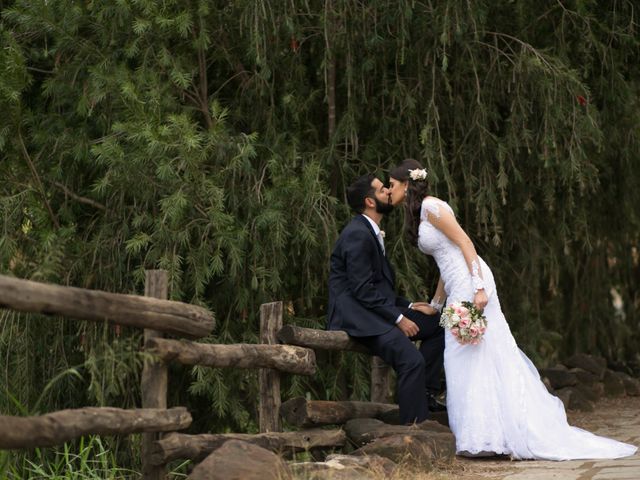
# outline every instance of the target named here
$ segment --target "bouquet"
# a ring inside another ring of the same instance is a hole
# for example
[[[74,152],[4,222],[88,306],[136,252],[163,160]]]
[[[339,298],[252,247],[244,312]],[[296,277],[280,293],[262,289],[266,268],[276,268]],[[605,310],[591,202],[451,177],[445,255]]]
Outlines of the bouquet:
[[[464,301],[463,302],[453,303],[447,306],[443,311],[440,321],[441,326],[450,330],[452,334],[460,344],[467,344],[478,345],[482,339],[487,327],[487,320],[480,310],[478,310],[472,302]]]

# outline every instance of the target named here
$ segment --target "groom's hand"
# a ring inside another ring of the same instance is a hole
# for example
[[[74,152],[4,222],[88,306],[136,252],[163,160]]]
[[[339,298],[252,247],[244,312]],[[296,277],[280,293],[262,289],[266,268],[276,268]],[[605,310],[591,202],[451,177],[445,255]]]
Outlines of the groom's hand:
[[[419,303],[421,304],[414,303],[411,308],[412,309],[420,312],[426,315],[435,315],[440,312],[436,309],[430,305],[425,303]]]
[[[397,324],[398,328],[408,337],[412,337],[416,335],[419,331],[418,325],[406,317],[404,315],[401,320]]]

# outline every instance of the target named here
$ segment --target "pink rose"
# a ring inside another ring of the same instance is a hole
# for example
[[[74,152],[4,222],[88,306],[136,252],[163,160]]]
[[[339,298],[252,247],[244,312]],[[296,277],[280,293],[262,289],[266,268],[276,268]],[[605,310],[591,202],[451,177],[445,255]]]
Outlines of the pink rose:
[[[469,328],[469,332],[472,337],[477,337],[479,333],[479,331],[478,327],[474,326],[472,326]]]
[[[456,311],[454,312],[460,316],[463,316],[462,311],[463,311],[462,308],[464,307],[455,307],[454,311]]]
[[[470,322],[471,321],[467,318],[463,318],[459,321],[458,326],[461,328],[466,328],[469,326]]]
[[[486,330],[486,327],[482,326],[483,327],[479,327],[479,332],[480,334],[484,334]]]
[[[451,329],[451,332],[453,336],[458,337],[459,333],[459,328],[455,327]]]
[[[460,307],[459,311],[460,309],[459,315],[464,316],[462,317],[467,317],[469,313],[469,310],[465,307]]]

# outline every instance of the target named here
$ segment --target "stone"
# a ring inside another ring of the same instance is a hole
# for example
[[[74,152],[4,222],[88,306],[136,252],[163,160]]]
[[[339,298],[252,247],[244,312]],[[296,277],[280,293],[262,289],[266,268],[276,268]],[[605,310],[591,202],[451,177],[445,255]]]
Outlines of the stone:
[[[590,398],[589,394],[585,395],[582,389],[585,386],[569,386],[556,391],[556,395],[563,402],[565,409],[585,411],[592,411],[595,409],[595,405]]]
[[[592,355],[581,353],[572,356],[565,361],[565,365],[571,368],[580,368],[594,374],[601,381],[607,368],[607,364],[604,358]]]
[[[290,470],[282,459],[273,452],[245,442],[236,440],[229,440],[213,452],[199,464],[195,468],[187,478],[191,480],[285,480],[291,478]]]
[[[380,414],[377,418],[385,423],[393,425],[399,425],[401,424],[399,416],[399,409],[395,409],[384,413]],[[429,412],[429,419],[439,423],[447,427],[449,426],[448,419],[448,414],[445,410],[440,412]]]
[[[630,396],[640,396],[640,380],[629,376],[627,376],[628,378],[623,379],[623,381],[627,395]]]
[[[581,368],[573,368],[568,371],[574,374],[577,378],[578,384],[582,384],[591,385],[599,381],[600,379],[598,376],[588,371]]]
[[[565,369],[556,367],[548,368],[540,370],[541,377],[545,377],[549,380],[550,384],[553,389],[559,389],[570,386],[576,385],[578,382],[576,375],[572,373]]]
[[[574,410],[584,411],[591,412],[595,410],[595,406],[594,402],[589,399],[579,390],[575,387],[568,387],[574,389],[571,396],[569,405],[569,409]]]
[[[290,468],[293,473],[295,478],[303,478],[307,480],[378,480],[382,478],[388,478],[392,476],[396,467],[394,462],[386,458],[377,455],[361,456],[334,454],[328,456],[324,462],[302,462],[290,464]]]
[[[376,455],[370,455],[360,456],[337,454],[332,454],[326,457],[326,462],[332,464],[339,464],[345,467],[357,467],[366,469],[380,474],[384,474],[385,478],[391,476],[396,468],[397,464],[390,459]]]
[[[618,373],[608,369],[604,373],[603,381],[605,389],[605,393],[609,396],[623,396],[626,392],[625,385],[623,381],[617,374]]]
[[[599,388],[600,387],[600,383],[596,384],[576,384],[573,388],[579,392],[581,396],[592,402],[595,402],[599,400],[603,394],[603,389]]]
[[[362,418],[363,419],[352,419],[345,424],[344,429],[347,436],[352,443],[357,446],[362,446],[373,441],[378,438],[401,434],[412,434],[416,432],[424,431],[451,434],[449,428],[431,420],[427,420],[418,424],[409,426],[401,425],[389,425],[379,420]]]
[[[439,432],[418,431],[410,433],[393,435],[377,439],[353,452],[353,455],[379,455],[398,463],[409,461],[414,465],[427,468],[436,461],[450,461],[454,458],[456,450],[455,445],[455,440],[452,434]]]
[[[566,388],[556,390],[555,395],[563,402],[565,409],[569,409],[572,394],[573,390],[569,387],[564,387]]]
[[[625,390],[626,394],[630,396],[640,396],[640,380],[634,378],[627,374],[628,373],[614,371],[613,374],[619,378],[623,383]]]

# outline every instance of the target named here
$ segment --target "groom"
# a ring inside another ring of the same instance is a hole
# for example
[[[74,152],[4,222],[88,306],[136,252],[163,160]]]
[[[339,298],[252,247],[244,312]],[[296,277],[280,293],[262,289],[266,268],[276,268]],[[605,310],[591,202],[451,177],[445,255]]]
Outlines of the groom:
[[[393,367],[397,375],[397,396],[400,412],[400,420],[404,425],[427,420],[429,407],[438,411],[442,406],[435,401],[434,395],[438,393],[440,386],[440,373],[443,365],[444,335],[437,315],[427,315],[412,308],[422,307],[394,294],[395,274],[385,255],[384,235],[379,226],[384,214],[392,210],[388,190],[378,178],[371,174],[358,178],[347,190],[348,203],[357,214],[344,229],[335,244],[330,263],[329,294],[327,330],[343,330]],[[413,344],[413,340],[423,340],[419,350]]]

